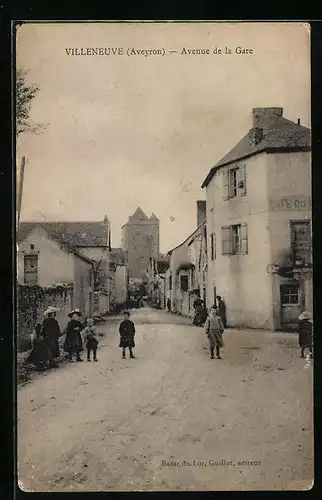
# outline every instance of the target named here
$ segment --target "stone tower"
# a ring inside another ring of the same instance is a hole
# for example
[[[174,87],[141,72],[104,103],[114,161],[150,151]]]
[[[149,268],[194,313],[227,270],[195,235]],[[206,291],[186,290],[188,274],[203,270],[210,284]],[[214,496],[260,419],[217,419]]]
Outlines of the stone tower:
[[[158,256],[159,252],[159,220],[153,213],[151,217],[148,217],[139,206],[131,217],[130,215],[128,222],[122,227],[122,249],[126,252],[129,271],[129,278],[140,278],[144,277],[149,263],[149,258]]]

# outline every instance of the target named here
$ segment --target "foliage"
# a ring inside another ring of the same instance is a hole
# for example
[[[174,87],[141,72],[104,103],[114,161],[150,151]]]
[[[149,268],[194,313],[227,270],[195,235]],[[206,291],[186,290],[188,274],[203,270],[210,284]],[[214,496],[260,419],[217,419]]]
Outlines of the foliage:
[[[30,117],[31,104],[37,95],[39,90],[39,86],[34,84],[27,84],[27,71],[21,69],[17,69],[16,74],[16,134],[18,135],[29,131],[33,133],[37,133],[44,127],[41,125],[36,125],[31,122]]]

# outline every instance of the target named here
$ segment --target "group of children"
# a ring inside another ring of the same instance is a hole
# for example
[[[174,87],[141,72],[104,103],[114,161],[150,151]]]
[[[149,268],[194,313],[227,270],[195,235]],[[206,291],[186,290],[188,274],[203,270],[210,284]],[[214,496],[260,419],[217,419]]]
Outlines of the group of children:
[[[88,317],[83,325],[80,321],[81,313],[78,309],[74,309],[69,315],[71,319],[67,326],[64,348],[69,354],[69,360],[73,362],[73,355],[76,355],[76,361],[83,361],[79,353],[83,350],[82,345],[84,340],[87,350],[87,361],[91,361],[91,353],[94,361],[97,361],[97,355],[98,341],[93,319]],[[119,326],[120,340],[119,347],[122,348],[122,358],[125,359],[126,355],[126,348],[129,349],[130,358],[134,358],[133,349],[135,346],[134,338],[135,334],[135,328],[134,324],[130,319],[130,313],[125,310],[123,320]]]
[[[87,354],[87,361],[90,362],[92,357],[93,361],[97,362],[97,356],[98,342],[96,330],[93,318],[87,318],[82,324],[81,319],[82,314],[79,309],[74,309],[69,314],[70,319],[65,331],[66,335],[64,345],[64,349],[68,354],[69,361],[73,363],[73,356],[75,355],[78,362],[83,361],[80,354],[83,350],[83,344],[85,343]],[[35,357],[47,361],[52,364],[59,355],[58,339],[61,335],[54,308],[49,308],[45,313],[45,318],[42,325],[38,325],[38,344],[36,343]],[[221,360],[220,350],[223,346],[223,336],[225,325],[219,309],[215,305],[210,308],[208,316],[205,322],[205,332],[209,340],[210,354],[211,359],[214,359],[214,352],[216,348],[216,357]],[[120,339],[119,346],[122,350],[122,358],[126,359],[126,349],[129,349],[130,358],[135,358],[133,351],[135,344],[134,338],[136,330],[133,321],[131,321],[129,311],[124,312],[123,320],[120,324],[119,329]],[[305,311],[299,316],[299,342],[301,350],[301,357],[304,357],[305,351],[308,347],[311,358],[313,355],[313,322],[310,314]],[[43,348],[41,342],[41,337],[43,340]]]

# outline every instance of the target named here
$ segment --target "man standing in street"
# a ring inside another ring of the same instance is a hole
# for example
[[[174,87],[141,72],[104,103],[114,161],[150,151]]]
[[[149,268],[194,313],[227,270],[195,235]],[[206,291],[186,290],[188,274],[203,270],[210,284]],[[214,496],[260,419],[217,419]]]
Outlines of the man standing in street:
[[[223,301],[221,296],[218,296],[216,297],[217,301],[217,305],[219,316],[221,317],[223,324],[224,328],[228,327],[227,326],[226,315],[226,306],[224,301]]]

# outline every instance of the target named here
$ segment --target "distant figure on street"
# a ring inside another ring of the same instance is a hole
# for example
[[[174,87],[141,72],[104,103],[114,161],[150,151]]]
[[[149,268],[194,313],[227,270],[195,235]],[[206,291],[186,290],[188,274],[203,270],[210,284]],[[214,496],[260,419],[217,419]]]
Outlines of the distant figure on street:
[[[216,346],[216,355],[218,359],[221,359],[220,352],[220,348],[224,346],[223,339],[224,326],[222,320],[216,307],[217,306],[212,306],[209,312],[209,314],[205,324],[205,332],[208,337],[209,341],[210,351],[210,355],[211,359],[214,359],[214,349]]]
[[[216,297],[217,303],[218,312],[222,320],[225,329],[227,327],[226,314],[226,306],[224,301],[223,301],[221,296],[218,296]]]
[[[167,309],[170,314],[171,311],[171,301],[169,297],[167,300]]]
[[[127,311],[124,312],[123,320],[119,326],[120,340],[119,347],[122,348],[122,358],[125,359],[126,348],[129,348],[130,358],[134,358],[132,350],[135,346],[134,338],[135,334],[135,327],[134,323],[130,319],[130,313]]]
[[[201,321],[202,325],[204,325],[208,316],[208,312],[205,302],[202,307],[201,316]]]
[[[66,332],[66,336],[64,344],[64,350],[68,353],[70,362],[73,362],[73,355],[76,355],[76,361],[80,362],[83,361],[79,353],[83,351],[83,349],[81,333],[83,329],[83,326],[80,320],[81,312],[77,309],[73,309],[68,315],[71,319],[67,325]]]
[[[48,359],[49,367],[57,367],[58,365],[56,359],[60,354],[59,349],[59,345],[58,340],[61,335],[60,327],[55,317],[56,315],[56,309],[50,306],[44,313],[44,319],[41,328],[40,334],[44,339],[48,354]]]
[[[198,291],[197,296],[197,297],[193,304],[195,311],[193,322],[194,325],[201,326],[202,324],[202,312],[204,305],[204,301],[200,298],[200,294]]]
[[[82,333],[85,343],[87,351],[87,361],[89,362],[91,361],[90,356],[92,352],[93,354],[93,361],[97,362],[97,352],[98,342],[96,334],[96,329],[94,325],[94,321],[93,318],[87,318],[86,323],[86,325]]]
[[[313,356],[313,322],[311,314],[306,311],[303,311],[298,318],[299,334],[299,345],[301,349],[301,358],[305,358],[305,349],[309,349],[311,359]]]

